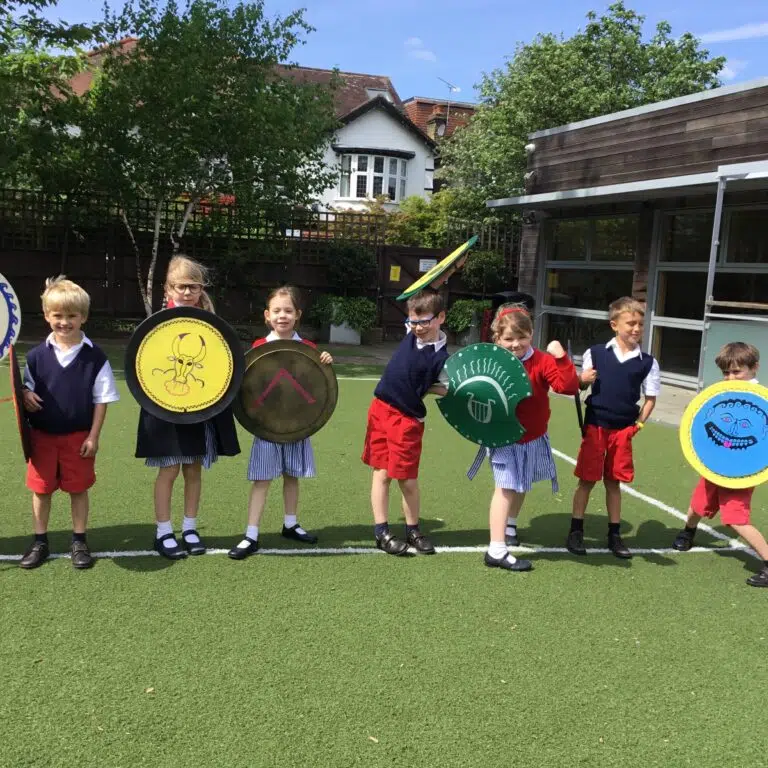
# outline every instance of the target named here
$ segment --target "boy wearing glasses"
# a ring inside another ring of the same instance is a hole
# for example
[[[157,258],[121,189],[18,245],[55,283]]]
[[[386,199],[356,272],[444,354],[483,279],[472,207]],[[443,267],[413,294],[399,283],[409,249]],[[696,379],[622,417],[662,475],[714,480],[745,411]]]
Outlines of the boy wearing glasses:
[[[446,395],[448,379],[443,369],[448,356],[446,334],[439,328],[445,319],[443,298],[432,289],[418,293],[407,300],[408,318],[406,326],[408,332],[387,365],[374,393],[374,398],[368,413],[367,430],[362,460],[373,469],[371,498],[375,527],[376,546],[388,554],[404,555],[410,546],[424,554],[435,554],[434,544],[419,530],[420,502],[418,474],[426,409],[423,399],[427,393]],[[401,490],[403,511],[406,521],[405,541],[396,537],[389,531],[388,518],[390,483],[393,479],[398,481]]]

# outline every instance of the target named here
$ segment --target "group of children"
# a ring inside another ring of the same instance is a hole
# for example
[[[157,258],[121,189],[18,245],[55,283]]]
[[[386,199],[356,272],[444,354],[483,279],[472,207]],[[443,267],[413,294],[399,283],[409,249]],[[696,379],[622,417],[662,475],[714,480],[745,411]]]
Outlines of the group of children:
[[[533,323],[529,309],[519,304],[499,307],[492,325],[493,342],[513,353],[524,364],[533,393],[518,405],[517,416],[526,433],[519,442],[502,448],[481,450],[468,475],[473,478],[487,455],[495,485],[489,513],[490,543],[483,560],[487,566],[512,571],[530,571],[532,562],[514,557],[508,548],[520,545],[516,524],[525,498],[535,482],[548,480],[557,491],[557,474],[547,431],[550,416],[549,391],[578,396],[581,388],[591,387],[575,474],[578,479],[566,547],[572,554],[584,556],[584,517],[592,489],[601,479],[605,487],[609,549],[619,559],[633,556],[620,536],[621,484],[633,481],[632,442],[652,413],[661,384],[657,360],[641,350],[644,305],[626,296],[610,304],[609,319],[615,338],[585,351],[580,375],[559,341],[550,342],[545,353],[532,347]],[[75,568],[89,568],[94,562],[87,545],[88,491],[95,481],[94,460],[108,404],[120,399],[107,356],[80,331],[89,311],[89,297],[82,288],[62,277],[47,282],[41,304],[52,334],[28,354],[24,377],[24,404],[31,427],[32,456],[28,463],[27,485],[33,494],[34,542],[19,564],[24,568],[38,567],[49,555],[47,532],[52,493],[59,488],[70,495],[73,521],[72,563]],[[428,289],[408,299],[407,332],[385,369],[369,409],[362,461],[372,468],[371,500],[376,546],[387,554],[403,555],[411,548],[422,554],[435,554],[434,544],[420,529],[420,493],[418,475],[426,415],[425,396],[447,394],[445,312],[441,294]],[[240,451],[232,410],[228,408],[210,420],[195,424],[176,425],[140,410],[136,455],[158,471],[154,487],[156,530],[154,548],[161,556],[174,560],[207,551],[197,527],[202,468]],[[238,561],[258,551],[260,523],[271,481],[283,477],[284,538],[312,544],[318,540],[298,524],[299,479],[316,476],[315,463],[310,439],[279,445],[256,437],[252,443],[247,478],[252,482],[245,535],[228,553]],[[751,489],[734,492],[702,479],[692,497],[686,526],[672,545],[683,552],[691,547],[699,518],[716,514],[751,546],[763,561],[762,569],[746,581],[753,586],[768,586],[768,542],[750,522]],[[165,307],[190,306],[213,312],[205,267],[185,256],[174,256],[169,263],[165,285]],[[286,285],[271,292],[263,315],[270,332],[252,346],[290,339],[315,346],[298,335],[301,306],[295,289]],[[726,379],[756,380],[760,355],[755,347],[738,342],[725,345],[716,360]],[[391,533],[388,517],[391,480],[399,482],[406,526],[403,539]],[[170,520],[173,487],[181,471],[184,484],[184,514],[179,542]],[[328,352],[321,352],[320,362],[329,366],[334,361]]]

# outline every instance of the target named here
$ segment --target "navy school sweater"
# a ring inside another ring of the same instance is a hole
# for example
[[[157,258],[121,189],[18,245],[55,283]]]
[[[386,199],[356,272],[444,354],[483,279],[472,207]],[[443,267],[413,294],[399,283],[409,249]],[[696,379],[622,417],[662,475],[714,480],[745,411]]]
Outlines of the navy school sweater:
[[[79,431],[89,431],[92,426],[94,410],[93,389],[98,374],[108,359],[101,349],[84,344],[74,360],[66,367],[62,367],[56,357],[55,349],[45,341],[28,352],[26,362],[35,385],[34,391],[43,401],[42,410],[26,415],[32,427],[49,434],[67,434]]]
[[[448,357],[448,352],[445,346],[436,352],[434,344],[427,344],[422,349],[418,349],[416,337],[413,333],[408,333],[398,347],[385,369],[382,377],[375,390],[374,395],[403,413],[414,418],[423,419],[426,415],[426,407],[423,400],[429,389],[438,382],[439,376]]]
[[[590,349],[593,366],[599,375],[592,385],[592,394],[587,398],[585,420],[587,424],[614,429],[622,429],[635,423],[640,411],[639,402],[643,382],[650,372],[655,358],[648,354],[631,358],[620,363],[613,349],[602,344],[594,346]]]

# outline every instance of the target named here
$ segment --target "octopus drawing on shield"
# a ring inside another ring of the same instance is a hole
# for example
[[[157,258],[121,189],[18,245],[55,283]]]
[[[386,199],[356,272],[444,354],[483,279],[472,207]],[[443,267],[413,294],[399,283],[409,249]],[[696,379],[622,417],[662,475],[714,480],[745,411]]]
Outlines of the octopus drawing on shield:
[[[194,371],[203,369],[202,363],[207,353],[206,343],[203,337],[195,334],[181,333],[174,338],[172,346],[172,355],[166,359],[173,364],[169,369],[154,368],[152,374],[170,375],[164,385],[167,392],[174,396],[186,396],[191,390],[190,381],[202,388],[205,384],[204,380],[194,375]]]

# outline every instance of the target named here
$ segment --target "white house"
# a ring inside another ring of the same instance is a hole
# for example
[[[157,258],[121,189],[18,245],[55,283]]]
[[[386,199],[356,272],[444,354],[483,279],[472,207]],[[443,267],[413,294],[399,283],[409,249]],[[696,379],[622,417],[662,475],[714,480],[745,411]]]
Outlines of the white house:
[[[427,197],[432,193],[436,143],[407,116],[400,97],[388,77],[353,73],[340,72],[341,85],[335,94],[336,114],[342,124],[326,150],[326,164],[339,170],[339,179],[335,186],[326,190],[318,201],[325,209],[364,210],[367,202],[382,194],[390,199],[386,207],[396,208],[401,200],[412,195]],[[296,67],[289,74],[300,81],[321,84],[329,83],[334,74],[332,70]]]

